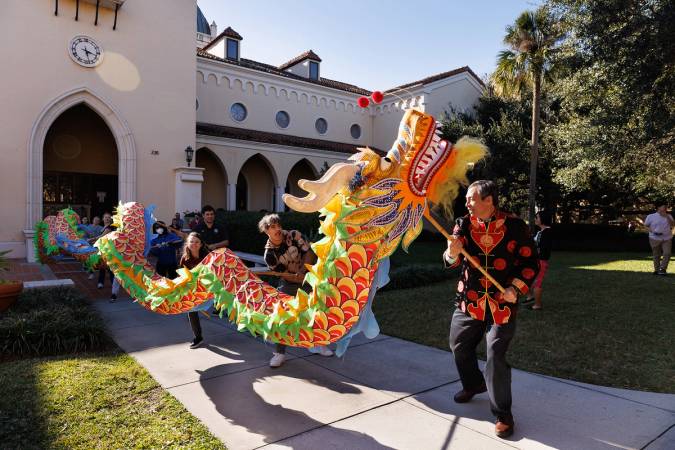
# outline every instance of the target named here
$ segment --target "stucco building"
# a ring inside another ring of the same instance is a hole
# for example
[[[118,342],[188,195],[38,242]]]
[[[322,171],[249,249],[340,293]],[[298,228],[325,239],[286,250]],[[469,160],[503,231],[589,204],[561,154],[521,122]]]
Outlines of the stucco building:
[[[347,83],[321,77],[321,57],[310,49],[280,66],[246,59],[245,39],[229,26],[219,33],[215,23],[209,23],[193,0],[8,0],[3,2],[0,26],[11,39],[3,39],[0,102],[0,177],[2,184],[0,191],[0,249],[13,249],[12,256],[32,258],[32,227],[45,215],[69,205],[82,214],[93,216],[112,209],[121,200],[156,204],[156,216],[168,221],[173,213],[199,209],[203,203],[230,210],[284,210],[281,195],[288,191],[298,195],[297,179],[316,177],[322,169],[346,158],[360,145],[386,150],[394,138],[403,109],[413,105],[438,116],[451,105],[458,110],[470,110],[480,95],[483,84],[467,66],[387,90],[382,104],[358,108],[356,99],[371,92]],[[190,164],[186,163],[186,147],[196,150]]]

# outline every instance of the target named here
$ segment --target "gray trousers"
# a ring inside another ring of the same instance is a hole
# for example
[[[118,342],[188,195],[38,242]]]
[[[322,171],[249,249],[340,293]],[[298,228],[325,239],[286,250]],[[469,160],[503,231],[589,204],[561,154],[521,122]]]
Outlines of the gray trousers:
[[[672,239],[664,240],[660,240],[648,239],[652,250],[653,256],[654,271],[660,271],[658,270],[666,271],[668,266],[671,255],[672,247]]]
[[[488,311],[486,321],[476,320],[467,315],[458,308],[454,312],[451,323],[449,340],[461,381],[464,389],[473,390],[478,389],[484,382],[487,387],[492,413],[499,418],[511,418],[511,367],[506,360],[509,343],[515,334],[516,326],[516,311],[512,309],[512,314],[508,323],[503,325],[495,325]],[[482,339],[486,334],[487,352],[487,361],[484,378],[478,366],[476,348]]]

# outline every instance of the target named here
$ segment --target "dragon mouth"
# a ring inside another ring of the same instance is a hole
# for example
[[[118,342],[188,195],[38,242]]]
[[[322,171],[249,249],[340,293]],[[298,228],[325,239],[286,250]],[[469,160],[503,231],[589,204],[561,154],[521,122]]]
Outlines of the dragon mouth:
[[[408,174],[408,183],[412,192],[418,196],[425,196],[428,187],[435,174],[447,159],[453,146],[447,141],[440,138],[440,130],[436,129],[435,131],[430,133],[426,140],[423,150],[419,151],[412,161]]]

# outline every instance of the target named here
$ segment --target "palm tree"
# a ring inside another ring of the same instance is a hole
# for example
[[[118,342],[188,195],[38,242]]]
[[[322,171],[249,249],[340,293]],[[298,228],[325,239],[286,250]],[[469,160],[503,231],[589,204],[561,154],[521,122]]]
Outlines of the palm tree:
[[[495,91],[499,95],[509,97],[519,97],[531,90],[532,94],[532,127],[530,173],[529,196],[529,222],[532,227],[534,222],[536,195],[536,181],[539,147],[540,107],[542,85],[543,79],[550,69],[552,54],[562,36],[559,27],[554,24],[551,16],[547,9],[541,7],[534,11],[525,11],[518,17],[513,25],[507,26],[503,42],[510,49],[499,52],[497,60],[497,67],[491,78]]]

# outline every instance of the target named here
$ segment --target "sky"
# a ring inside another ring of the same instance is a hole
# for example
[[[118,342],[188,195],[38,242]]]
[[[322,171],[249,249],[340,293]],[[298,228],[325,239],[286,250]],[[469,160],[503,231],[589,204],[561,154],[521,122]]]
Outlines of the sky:
[[[243,37],[240,50],[241,57],[277,66],[310,49],[321,57],[321,77],[353,84],[369,90],[383,90],[468,65],[480,78],[494,70],[497,53],[504,48],[502,41],[506,27],[523,11],[536,8],[540,0],[428,0],[424,1],[376,0],[248,0],[244,1],[198,0],[198,4],[209,22],[216,21],[219,33],[229,25]]]

